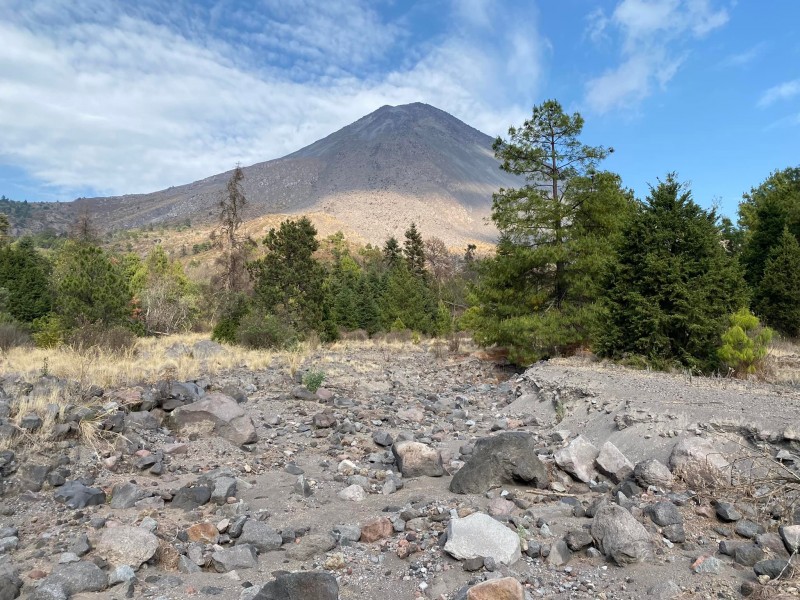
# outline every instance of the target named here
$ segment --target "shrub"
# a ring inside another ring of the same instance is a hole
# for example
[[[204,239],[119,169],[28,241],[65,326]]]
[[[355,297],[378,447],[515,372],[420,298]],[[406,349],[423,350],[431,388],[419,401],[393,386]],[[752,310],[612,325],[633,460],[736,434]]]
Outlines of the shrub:
[[[67,339],[68,344],[78,351],[84,351],[95,348],[116,353],[121,353],[134,348],[136,341],[136,336],[130,329],[119,326],[108,327],[98,323],[86,325],[77,328],[70,333]]]
[[[312,369],[307,372],[303,377],[302,383],[312,393],[316,392],[321,386],[325,378],[325,373],[321,371],[317,371]]]
[[[287,321],[275,315],[269,314],[263,315],[254,310],[242,318],[236,330],[235,338],[237,343],[250,348],[286,349],[298,343],[298,334],[292,325]]]
[[[718,350],[718,355],[721,361],[732,371],[735,376],[745,376],[756,372],[766,356],[769,344],[773,336],[773,330],[761,326],[758,319],[748,309],[744,308],[730,316],[730,327],[722,334],[722,345]]]
[[[33,321],[33,328],[34,330],[32,335],[34,342],[37,347],[48,348],[59,346],[64,340],[67,334],[68,330],[61,319],[56,315],[51,313]]]
[[[366,330],[360,329],[349,331],[344,331],[340,332],[340,339],[344,341],[365,341],[369,340],[369,335]]]
[[[28,332],[24,327],[17,323],[11,322],[5,322],[0,324],[0,350],[7,351],[13,348],[30,344],[31,338]]]

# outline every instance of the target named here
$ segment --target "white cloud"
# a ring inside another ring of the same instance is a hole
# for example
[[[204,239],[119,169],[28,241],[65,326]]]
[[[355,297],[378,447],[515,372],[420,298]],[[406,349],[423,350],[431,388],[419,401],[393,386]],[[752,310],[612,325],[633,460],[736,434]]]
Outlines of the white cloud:
[[[758,102],[758,106],[763,108],[771,105],[779,101],[790,99],[800,94],[800,78],[794,80],[785,82],[770,88],[764,92]]]
[[[602,113],[615,109],[633,106],[651,94],[654,87],[664,87],[676,74],[686,55],[683,45],[688,41],[699,39],[725,24],[729,17],[726,9],[714,9],[711,0],[620,0],[610,17],[597,10],[589,14],[587,34],[595,43],[609,38],[611,29],[620,40],[621,64],[586,82],[586,100],[589,108]]]
[[[475,36],[475,29],[490,25],[456,15],[454,25],[405,67],[387,71],[374,68],[389,52],[403,52],[404,31],[397,23],[384,23],[366,0],[344,2],[263,0],[252,13],[241,13],[224,0],[202,14],[187,0],[152,0],[120,5],[98,0],[77,3],[70,0],[8,0],[0,9],[0,118],[4,125],[0,143],[0,164],[20,168],[64,198],[87,188],[100,195],[145,192],[189,182],[229,169],[235,163],[249,164],[285,155],[328,134],[383,105],[422,101],[439,107],[494,136],[525,117],[540,82],[545,44],[536,31],[534,14],[510,11],[501,18],[491,12],[491,30],[506,31],[503,40],[494,35]],[[504,85],[513,73],[515,86]]]
[[[743,51],[732,54],[727,57],[722,61],[721,66],[726,67],[744,67],[750,65],[764,53],[767,48],[767,42],[760,42]]]

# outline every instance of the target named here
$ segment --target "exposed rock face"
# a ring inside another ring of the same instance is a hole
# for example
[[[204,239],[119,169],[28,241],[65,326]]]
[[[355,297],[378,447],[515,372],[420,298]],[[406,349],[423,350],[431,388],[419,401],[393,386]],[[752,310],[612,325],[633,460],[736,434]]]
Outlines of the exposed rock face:
[[[591,534],[595,542],[596,547],[608,558],[621,565],[645,561],[653,556],[652,542],[646,529],[626,509],[614,504],[603,504],[595,514],[591,529]]]
[[[176,408],[170,415],[170,422],[175,429],[184,434],[195,432],[203,434],[214,433],[238,445],[254,443],[257,439],[256,431],[251,418],[239,404],[232,397],[216,392],[205,395],[202,400]]]
[[[476,443],[472,455],[467,462],[455,475],[450,484],[450,491],[461,494],[486,492],[493,486],[508,483],[524,483],[543,488],[547,486],[548,480],[546,468],[536,455],[536,440],[531,434],[522,432],[505,432],[493,436],[479,439]]]
[[[633,472],[634,466],[628,459],[615,445],[608,441],[606,441],[601,448],[597,458],[596,463],[600,471],[612,479],[615,483],[619,483],[626,478]]]
[[[709,440],[701,437],[685,437],[676,443],[669,458],[669,466],[674,472],[690,470],[702,472],[708,470],[722,472],[728,467],[728,463],[721,451]]]
[[[519,559],[521,555],[519,538],[517,534],[491,517],[483,513],[474,513],[464,518],[451,520],[447,530],[447,541],[443,549],[458,560],[474,558],[479,556],[492,558],[498,563],[509,565]]]

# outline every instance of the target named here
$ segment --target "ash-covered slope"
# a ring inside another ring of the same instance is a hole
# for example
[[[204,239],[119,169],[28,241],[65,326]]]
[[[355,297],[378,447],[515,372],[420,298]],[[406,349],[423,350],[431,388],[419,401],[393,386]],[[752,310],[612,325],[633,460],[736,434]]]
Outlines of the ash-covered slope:
[[[332,134],[286,157],[245,167],[244,190],[250,202],[248,219],[268,214],[324,213],[340,222],[345,232],[355,233],[364,240],[378,242],[405,229],[411,220],[416,221],[426,236],[435,235],[454,245],[467,240],[492,241],[495,231],[485,223],[491,209],[491,195],[500,188],[520,185],[518,179],[501,171],[491,149],[492,138],[439,109],[425,104],[415,103],[396,107],[385,106]],[[99,221],[109,228],[139,227],[153,223],[178,222],[189,219],[196,223],[214,220],[216,203],[224,192],[230,171],[194,183],[149,194],[79,200],[78,204],[87,203]]]

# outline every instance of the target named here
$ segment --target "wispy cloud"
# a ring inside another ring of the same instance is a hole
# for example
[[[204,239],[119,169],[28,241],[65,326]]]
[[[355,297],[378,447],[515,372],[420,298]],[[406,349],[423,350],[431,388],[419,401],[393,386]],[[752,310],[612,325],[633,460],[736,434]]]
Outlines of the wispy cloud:
[[[764,54],[768,46],[767,42],[760,42],[743,51],[728,56],[722,61],[721,66],[726,67],[733,67],[735,68],[748,66]]]
[[[230,168],[234,163],[250,164],[289,153],[384,105],[420,101],[432,103],[493,135],[525,117],[530,105],[521,106],[515,99],[536,97],[547,45],[536,30],[536,12],[530,8],[506,9],[503,15],[493,3],[471,3],[468,12],[452,10],[451,25],[429,44],[411,46],[401,20],[386,23],[367,0],[332,2],[325,0],[262,0],[245,13],[241,4],[220,0],[212,6],[183,0],[143,0],[134,4],[99,0],[7,0],[0,8],[0,118],[4,128],[0,141],[0,163],[22,169],[62,197],[87,189],[99,195],[144,192],[192,181]],[[394,69],[378,68],[392,53],[413,57]],[[491,12],[489,21],[479,18],[483,9]]]
[[[800,95],[800,79],[788,81],[767,89],[761,96],[758,102],[758,107],[765,108],[777,102],[793,98],[795,96]]]
[[[679,69],[687,54],[686,42],[701,38],[725,24],[730,16],[725,8],[714,8],[711,0],[620,0],[610,17],[599,9],[590,14],[587,36],[593,40],[608,39],[613,35],[620,43],[620,64],[587,82],[585,101],[591,109],[601,113],[634,105],[650,95],[654,88],[666,86]]]

